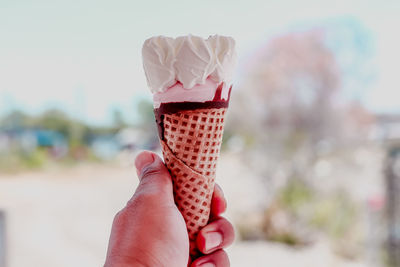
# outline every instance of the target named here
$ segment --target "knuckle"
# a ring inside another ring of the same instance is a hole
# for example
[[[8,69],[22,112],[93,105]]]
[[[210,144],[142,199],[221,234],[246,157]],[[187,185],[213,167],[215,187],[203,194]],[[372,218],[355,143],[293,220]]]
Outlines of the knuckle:
[[[118,211],[114,217],[113,221],[113,225],[116,226],[120,224],[121,224],[122,221],[124,221],[125,215],[125,209],[121,209],[123,210]]]
[[[135,210],[149,202],[149,198],[150,198],[149,194],[148,194],[144,192],[137,192],[131,200],[129,200],[125,208],[126,209],[131,210]]]
[[[234,232],[234,228],[232,223],[229,221],[225,219],[223,219],[225,224],[226,230],[230,232]]]
[[[223,217],[221,217],[218,221],[218,222],[223,228],[227,230],[231,230],[232,229],[233,231],[233,227],[232,223],[225,218]]]
[[[146,179],[150,177],[161,175],[163,174],[163,171],[159,168],[152,166],[148,166],[143,169],[141,173],[141,177],[142,179]]]
[[[219,267],[229,267],[230,265],[230,261],[227,253],[223,250],[220,250],[215,253],[217,253],[216,257],[217,257],[218,264],[216,265]]]
[[[158,205],[159,203],[159,191],[154,188],[149,188],[149,187],[145,189],[147,190],[139,190],[141,191],[135,193],[134,197],[128,202],[125,208],[127,210],[130,212],[138,210],[145,207],[154,207]]]
[[[134,206],[139,206],[144,205],[152,201],[157,195],[157,194],[153,192],[155,190],[143,190],[135,194],[135,198],[133,200],[130,204]]]
[[[234,241],[235,237],[235,233],[234,228],[232,224],[232,223],[225,219],[223,219],[223,225],[222,229],[224,238],[224,247],[231,245]]]
[[[217,231],[221,233],[223,237],[223,241],[221,247],[226,247],[230,245],[234,242],[235,237],[235,233],[234,228],[231,222],[224,218],[221,218],[211,223],[205,231],[211,231],[209,230]]]

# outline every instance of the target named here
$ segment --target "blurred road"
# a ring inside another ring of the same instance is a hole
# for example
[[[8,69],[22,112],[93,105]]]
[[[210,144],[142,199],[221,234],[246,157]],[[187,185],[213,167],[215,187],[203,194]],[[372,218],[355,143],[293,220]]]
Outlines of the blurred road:
[[[88,267],[103,266],[109,234],[114,214],[123,206],[133,193],[137,183],[136,175],[132,166],[103,165],[85,165],[66,169],[55,169],[38,172],[32,172],[15,175],[0,175],[0,210],[5,211],[7,218],[7,267],[39,266],[44,267]],[[282,245],[264,242],[237,242],[229,251],[233,267],[247,266],[314,267],[359,267],[365,265],[344,262],[333,255],[326,243],[319,243],[304,250],[295,250]],[[229,209],[228,216],[234,219],[238,210],[245,209],[261,200],[256,198],[262,194],[261,187],[253,182],[246,174],[246,169],[229,157],[222,157],[218,180],[224,189],[228,201]]]

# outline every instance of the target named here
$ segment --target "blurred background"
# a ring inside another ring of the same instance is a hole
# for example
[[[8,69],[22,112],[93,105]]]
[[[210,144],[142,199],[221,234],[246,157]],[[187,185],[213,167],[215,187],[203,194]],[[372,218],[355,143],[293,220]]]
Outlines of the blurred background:
[[[377,1],[288,1],[234,1],[127,1],[1,0],[0,5],[0,267],[43,266],[101,266],[104,262],[113,217],[134,192],[137,182],[132,164],[135,154],[144,149],[159,151],[151,99],[142,68],[141,47],[144,40],[154,35],[180,36],[190,33],[206,37],[211,34],[229,35],[236,39],[239,59],[217,178],[228,199],[227,217],[234,223],[237,233],[236,243],[228,250],[232,266],[326,267],[347,266],[400,266],[400,91],[397,84],[400,40],[400,2],[395,0]]]

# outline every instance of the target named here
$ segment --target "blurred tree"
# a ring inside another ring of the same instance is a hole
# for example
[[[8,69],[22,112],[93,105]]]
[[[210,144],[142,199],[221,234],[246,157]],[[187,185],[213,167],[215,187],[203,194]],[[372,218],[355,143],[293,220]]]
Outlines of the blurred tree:
[[[82,146],[85,142],[85,137],[89,131],[89,127],[82,122],[78,120],[70,118],[63,112],[59,110],[55,109],[51,109],[46,111],[32,121],[30,125],[34,127],[57,131],[65,136],[71,146]]]
[[[261,127],[265,127],[270,131],[276,132],[278,136],[286,138],[293,134],[304,136],[312,142],[317,142],[333,133],[335,128],[332,111],[335,93],[339,89],[340,81],[339,71],[333,54],[324,43],[324,32],[316,30],[308,32],[294,33],[279,37],[271,41],[265,49],[258,56],[258,60],[250,75],[251,96],[256,103],[249,106],[258,109],[250,113],[260,115],[258,122]]]
[[[112,116],[113,126],[117,129],[119,130],[127,126],[126,122],[125,121],[122,113],[120,109],[116,108],[114,108],[112,112]]]
[[[158,136],[158,132],[155,121],[153,103],[150,101],[144,99],[139,102],[137,106],[137,110],[139,115],[139,119],[136,126],[144,133],[142,138],[147,140],[142,141],[147,144],[145,148],[155,150],[159,145]]]
[[[314,29],[304,31],[294,32],[276,37],[256,53],[249,67],[247,77],[243,84],[247,88],[239,88],[233,91],[231,110],[232,115],[228,116],[227,132],[241,135],[249,147],[245,152],[245,158],[253,167],[268,183],[268,188],[273,193],[277,186],[285,184],[285,180],[293,178],[304,179],[311,177],[315,160],[320,154],[329,152],[332,148],[345,143],[344,141],[349,131],[356,135],[360,134],[357,127],[353,127],[355,119],[368,121],[368,113],[359,105],[350,105],[344,101],[340,94],[343,87],[343,77],[342,70],[337,60],[337,56],[327,42],[327,32],[323,29]]]
[[[6,129],[11,129],[20,128],[24,126],[29,122],[30,118],[29,116],[21,111],[16,110],[11,112],[0,120],[0,127]]]
[[[151,101],[145,100],[141,100],[138,105],[137,107],[139,115],[140,115],[140,124],[149,124],[153,125],[154,123],[154,118],[153,105]]]
[[[357,216],[351,205],[351,201],[341,195],[337,198],[328,199],[318,198],[317,186],[324,182],[315,170],[318,162],[332,160],[334,153],[356,143],[348,140],[350,135],[361,140],[361,128],[371,122],[371,116],[361,104],[348,101],[343,96],[344,82],[342,62],[338,62],[338,56],[329,44],[326,29],[319,29],[294,32],[276,37],[256,53],[249,66],[248,72],[241,88],[233,91],[227,125],[228,136],[233,136],[227,143],[239,146],[241,142],[230,140],[237,140],[239,136],[247,146],[241,150],[242,160],[266,183],[265,208],[269,217],[265,228],[268,238],[288,243],[302,243],[299,237],[306,241],[308,234],[304,235],[295,226],[304,223],[315,230],[317,223],[322,230],[345,240]],[[280,214],[287,214],[287,226],[291,231],[277,227],[274,232],[271,222],[284,218]],[[268,213],[275,204],[285,211]],[[316,214],[315,218],[308,218],[309,214]],[[308,205],[314,201],[315,205]],[[315,226],[311,223],[315,219]]]
[[[59,110],[55,109],[51,109],[44,112],[33,121],[32,125],[39,128],[43,128],[57,131],[61,133],[65,136],[69,137],[69,129],[70,121],[66,114],[63,112]]]
[[[251,159],[263,176],[273,180],[278,171],[284,168],[286,172],[285,176],[300,178],[307,175],[309,165],[313,160],[316,147],[322,142],[334,139],[340,131],[335,106],[335,96],[340,87],[340,74],[333,54],[324,41],[324,32],[319,29],[305,32],[292,33],[278,37],[270,41],[266,47],[258,53],[252,67],[249,71],[248,79],[245,83],[247,87],[233,95],[232,104],[234,115],[229,117],[232,122],[227,124],[233,128],[228,130],[248,137],[254,146]]]

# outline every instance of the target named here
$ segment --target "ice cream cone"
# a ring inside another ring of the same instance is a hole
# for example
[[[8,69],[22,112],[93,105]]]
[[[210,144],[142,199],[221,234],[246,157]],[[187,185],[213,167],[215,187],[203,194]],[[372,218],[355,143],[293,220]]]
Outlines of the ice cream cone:
[[[212,196],[214,189],[217,162],[221,147],[225,116],[229,101],[233,71],[236,62],[235,41],[230,37],[215,35],[205,39],[197,36],[189,35],[176,38],[157,36],[146,40],[142,48],[143,64],[149,88],[153,94],[154,110],[165,163],[171,174],[173,182],[174,199],[186,222],[190,244],[190,255],[193,260],[199,255],[195,242],[199,231],[208,223]]]
[[[226,108],[205,108],[201,109],[187,110],[177,112],[172,114],[162,114],[163,135],[161,136],[162,151],[166,165],[170,172],[173,181],[175,202],[184,217],[187,226],[190,244],[190,254],[194,259],[198,254],[195,244],[196,238],[199,230],[207,224],[209,219],[211,200],[214,188],[217,162],[219,156],[223,133]]]

